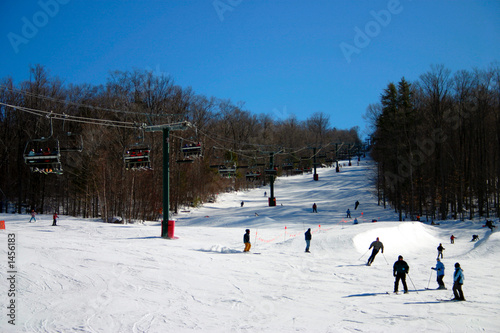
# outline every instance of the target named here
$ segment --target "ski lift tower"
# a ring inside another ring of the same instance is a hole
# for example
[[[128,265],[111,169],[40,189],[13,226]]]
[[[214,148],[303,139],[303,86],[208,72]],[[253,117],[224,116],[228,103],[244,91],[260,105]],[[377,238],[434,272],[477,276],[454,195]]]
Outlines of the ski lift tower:
[[[276,206],[276,199],[274,195],[274,185],[275,177],[277,174],[277,169],[274,164],[274,155],[281,152],[283,150],[280,150],[276,152],[263,152],[261,153],[268,154],[269,154],[270,159],[269,160],[269,168],[265,170],[265,175],[269,175],[270,187],[270,196],[268,199],[269,206]]]
[[[187,128],[192,126],[192,124],[186,121],[178,123],[161,125],[157,125],[145,127],[147,132],[163,131],[163,215],[161,235],[162,238],[169,238],[173,237],[173,232],[169,235],[169,230],[172,226],[171,225],[169,210],[170,205],[169,194],[170,186],[169,182],[170,170],[170,155],[169,151],[170,147],[169,138],[170,131],[179,130],[186,130]]]

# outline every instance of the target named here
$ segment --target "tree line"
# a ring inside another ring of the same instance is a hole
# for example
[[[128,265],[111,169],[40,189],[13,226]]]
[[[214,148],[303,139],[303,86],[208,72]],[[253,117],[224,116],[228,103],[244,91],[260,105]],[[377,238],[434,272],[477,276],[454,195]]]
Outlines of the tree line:
[[[119,216],[127,220],[156,220],[162,211],[163,142],[161,133],[144,131],[144,124],[148,126],[188,121],[194,125],[183,131],[172,131],[170,137],[170,209],[174,211],[212,200],[218,193],[264,185],[266,177],[244,177],[250,172],[263,172],[269,165],[269,152],[276,152],[274,160],[276,166],[280,167],[288,162],[298,168],[311,166],[313,146],[322,154],[323,162],[336,157],[332,142],[360,143],[357,127],[345,130],[332,127],[328,116],[317,112],[302,122],[294,116],[277,120],[268,114],[255,114],[245,109],[244,103],[234,103],[229,100],[197,94],[190,87],[184,88],[177,85],[171,77],[154,75],[150,70],[112,71],[103,85],[64,83],[41,65],[30,67],[30,80],[15,84],[11,76],[0,80],[0,196],[0,212],[6,211],[9,203],[19,214],[34,209],[41,213],[57,211],[61,214],[105,219]],[[24,160],[28,141],[49,137],[62,142],[71,134],[82,138],[83,150],[61,153],[60,160],[64,170],[61,175],[31,172]],[[150,150],[151,169],[144,171],[125,170],[123,153],[134,144],[145,144]],[[194,157],[185,157],[181,146],[201,144],[201,155]],[[56,120],[34,114],[34,110],[50,111],[54,114],[71,117],[71,121],[60,117]],[[234,174],[223,176],[217,170],[222,165],[236,168]],[[118,126],[121,122],[135,126]]]
[[[443,65],[434,65],[416,81],[410,83],[403,78],[396,84],[390,82],[381,94],[380,102],[368,106],[366,116],[372,127],[372,155],[377,164],[377,171],[374,177],[380,203],[392,205],[399,214],[400,219],[424,217],[431,220],[452,218],[457,219],[500,216],[500,67],[493,63],[488,69],[463,70],[453,73]]]

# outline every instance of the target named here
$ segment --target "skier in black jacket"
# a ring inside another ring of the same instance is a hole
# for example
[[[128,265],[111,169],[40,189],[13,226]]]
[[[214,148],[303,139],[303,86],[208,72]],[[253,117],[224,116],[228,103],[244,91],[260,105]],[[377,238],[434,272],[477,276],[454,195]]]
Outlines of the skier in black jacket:
[[[248,229],[246,229],[245,233],[243,238],[245,246],[244,251],[245,252],[249,252],[251,247],[250,238],[250,230]]]
[[[305,236],[306,246],[305,252],[311,252],[309,251],[310,245],[310,243],[312,238],[311,234],[311,230],[310,228],[305,232]]]
[[[383,244],[384,243],[380,242],[379,237],[377,237],[376,241],[373,241],[370,246],[369,249],[372,249],[373,247],[372,253],[368,260],[367,265],[368,266],[370,266],[373,262],[375,258],[376,254],[377,255],[380,249],[383,254],[384,250]]]
[[[399,255],[398,259],[399,260],[394,263],[393,270],[393,276],[396,277],[394,288],[394,293],[398,292],[399,281],[401,280],[402,283],[404,288],[404,292],[408,294],[408,290],[406,282],[406,275],[409,271],[409,267],[407,263],[403,260],[403,256]]]
[[[443,250],[445,250],[445,249],[442,245],[442,244],[441,242],[437,248],[438,253],[437,257],[439,260],[440,256],[442,260],[443,258]]]

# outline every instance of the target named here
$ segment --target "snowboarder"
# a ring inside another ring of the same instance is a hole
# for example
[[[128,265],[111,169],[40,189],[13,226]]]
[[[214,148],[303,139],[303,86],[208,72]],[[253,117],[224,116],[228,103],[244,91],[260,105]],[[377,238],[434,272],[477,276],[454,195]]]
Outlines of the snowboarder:
[[[462,290],[462,286],[464,281],[464,275],[459,263],[455,263],[454,282],[453,288],[454,298],[453,300],[464,301],[465,301],[464,295]]]
[[[246,229],[245,233],[243,238],[245,246],[244,251],[245,252],[249,252],[251,247],[250,238],[250,230],[248,229]]]
[[[311,234],[311,230],[310,228],[305,232],[305,236],[306,246],[305,252],[308,252],[309,254],[310,243],[312,238]]]
[[[347,218],[351,218],[351,214],[350,209],[347,209],[346,214],[347,214]]]
[[[359,201],[356,201],[355,204],[355,211],[357,209],[359,205]]]
[[[439,258],[437,258],[436,267],[433,267],[430,269],[438,271],[437,272],[437,277],[438,289],[446,289],[446,288],[443,281],[445,268],[443,263],[441,262]]]
[[[372,253],[368,260],[367,265],[367,266],[371,266],[374,260],[376,255],[377,255],[380,249],[383,254],[384,250],[383,243],[381,242],[380,241],[378,236],[375,241],[372,242],[369,248],[369,250],[373,248]]]
[[[442,246],[441,242],[437,248],[438,252],[437,258],[441,257],[442,260],[443,258],[443,250],[444,250],[446,249]]]
[[[36,213],[33,209],[31,212],[31,217],[29,221],[30,224],[31,222],[32,221],[36,222]]]
[[[317,207],[316,203],[313,203],[312,210],[313,213],[317,213]]]
[[[394,289],[394,293],[398,292],[399,281],[401,281],[403,285],[404,291],[404,293],[408,293],[408,290],[406,282],[406,275],[409,271],[409,267],[407,263],[403,260],[403,256],[399,254],[398,259],[399,260],[395,262],[393,268],[393,275],[396,279],[395,280]]]
[[[58,216],[57,212],[54,212],[53,217],[53,222],[52,226],[56,226],[57,224],[57,220]]]
[[[478,241],[479,240],[479,236],[477,235],[472,235],[472,237],[471,242]]]
[[[453,235],[451,235],[450,238],[451,244],[454,244],[454,241],[456,237]]]

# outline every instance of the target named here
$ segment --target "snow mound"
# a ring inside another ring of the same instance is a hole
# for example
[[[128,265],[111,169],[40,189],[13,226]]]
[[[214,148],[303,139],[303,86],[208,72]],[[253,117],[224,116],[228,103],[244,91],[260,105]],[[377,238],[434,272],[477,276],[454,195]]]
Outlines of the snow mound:
[[[384,246],[384,253],[390,255],[403,255],[412,253],[414,254],[420,250],[427,250],[438,246],[441,240],[434,235],[434,231],[428,226],[418,222],[388,222],[386,223],[380,223],[381,227],[371,229],[364,232],[360,233],[353,237],[353,243],[358,252],[363,253],[367,250],[370,244],[379,237]]]
[[[240,253],[243,251],[234,249],[225,246],[219,245],[217,245],[219,244],[211,246],[209,249],[200,249],[200,251],[205,252],[224,253]]]
[[[473,245],[472,249],[466,254],[466,257],[471,259],[474,258],[485,258],[491,256],[498,257],[496,252],[499,247],[500,249],[500,233],[498,232],[490,233],[492,232],[487,231],[478,242],[471,242]]]

